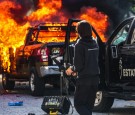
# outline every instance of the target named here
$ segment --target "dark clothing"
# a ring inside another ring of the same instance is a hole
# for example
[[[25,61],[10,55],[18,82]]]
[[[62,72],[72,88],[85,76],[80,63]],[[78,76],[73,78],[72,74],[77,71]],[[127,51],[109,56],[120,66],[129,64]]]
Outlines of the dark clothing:
[[[78,72],[78,79],[77,79],[75,95],[74,100],[74,105],[77,111],[80,115],[92,115],[92,111],[94,104],[97,90],[98,86],[99,79],[98,76],[100,72],[99,70],[98,63],[98,55],[99,49],[97,44],[96,41],[91,38],[83,38],[78,40],[75,46],[75,56],[74,61],[75,71]]]
[[[89,83],[91,84],[84,84],[86,83],[82,84],[82,83],[77,81],[75,94],[74,99],[74,105],[76,109],[77,112],[81,115],[92,115],[92,110],[94,105],[97,89],[97,85],[93,84]],[[94,79],[97,81],[98,81],[98,79]]]
[[[78,76],[81,77],[83,77],[84,74],[90,75],[94,76],[92,75],[97,75],[99,74],[98,59],[98,55],[99,49],[97,44],[96,41],[91,38],[81,38],[83,39],[79,39],[75,45],[75,54],[74,61],[75,71],[79,72],[78,73]]]

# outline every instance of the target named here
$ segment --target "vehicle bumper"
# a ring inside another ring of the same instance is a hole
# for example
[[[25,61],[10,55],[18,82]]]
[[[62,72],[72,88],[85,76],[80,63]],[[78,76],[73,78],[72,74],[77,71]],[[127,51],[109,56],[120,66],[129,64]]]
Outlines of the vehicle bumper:
[[[59,67],[57,66],[42,66],[41,65],[40,70],[41,77],[47,76],[51,75],[49,76],[54,75],[60,75]]]

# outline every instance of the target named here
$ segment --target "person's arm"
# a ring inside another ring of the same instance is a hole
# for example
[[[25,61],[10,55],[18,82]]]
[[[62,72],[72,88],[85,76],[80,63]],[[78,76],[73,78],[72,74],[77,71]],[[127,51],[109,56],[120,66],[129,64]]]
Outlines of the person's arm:
[[[79,72],[83,69],[84,65],[84,58],[85,58],[83,46],[82,48],[80,45],[76,45],[75,48],[75,53],[74,62],[75,70],[73,71]]]
[[[84,66],[84,53],[83,49],[84,51],[83,47],[79,46],[81,45],[77,45],[75,46],[75,50],[74,54],[75,52],[74,62],[74,66],[69,66],[67,70],[66,69],[66,74],[69,75],[71,75],[76,76],[78,72],[82,70]]]
[[[75,72],[69,67],[66,71],[66,73],[69,77],[71,74],[73,76],[77,76],[77,72]]]

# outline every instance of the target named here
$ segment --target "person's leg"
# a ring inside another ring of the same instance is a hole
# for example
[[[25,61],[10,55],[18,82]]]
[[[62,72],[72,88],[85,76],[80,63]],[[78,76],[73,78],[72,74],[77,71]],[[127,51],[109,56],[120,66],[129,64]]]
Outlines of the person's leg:
[[[92,115],[92,111],[90,111],[87,107],[88,95],[87,97],[88,93],[89,89],[88,91],[89,87],[85,85],[83,85],[77,84],[74,98],[74,105],[76,109],[77,112],[81,115]]]
[[[86,106],[89,111],[93,111],[92,110],[94,106],[96,95],[97,90],[98,86],[94,85],[90,86],[89,87],[87,100],[87,106]]]

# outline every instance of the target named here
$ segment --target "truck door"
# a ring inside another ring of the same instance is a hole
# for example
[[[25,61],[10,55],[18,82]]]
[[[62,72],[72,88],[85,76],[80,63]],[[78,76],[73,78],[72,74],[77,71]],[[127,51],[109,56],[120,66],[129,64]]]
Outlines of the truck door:
[[[118,27],[113,33],[111,37],[110,38],[107,43],[106,56],[106,68],[107,74],[106,74],[108,84],[109,83],[118,83],[122,82],[126,80],[132,80],[131,77],[133,78],[133,72],[135,75],[135,63],[133,65],[133,62],[135,62],[135,46],[132,42],[132,45],[131,42],[131,38],[133,35],[133,29],[135,24],[134,18],[130,18],[122,22]],[[133,42],[133,39],[132,41]]]
[[[120,72],[121,70],[120,79],[121,81],[126,82],[128,81],[133,82],[135,81],[135,22],[134,24],[133,22],[132,27],[130,31],[130,34],[128,38],[127,44],[125,45],[120,49],[121,53],[121,59],[120,62],[121,60],[121,65]]]

